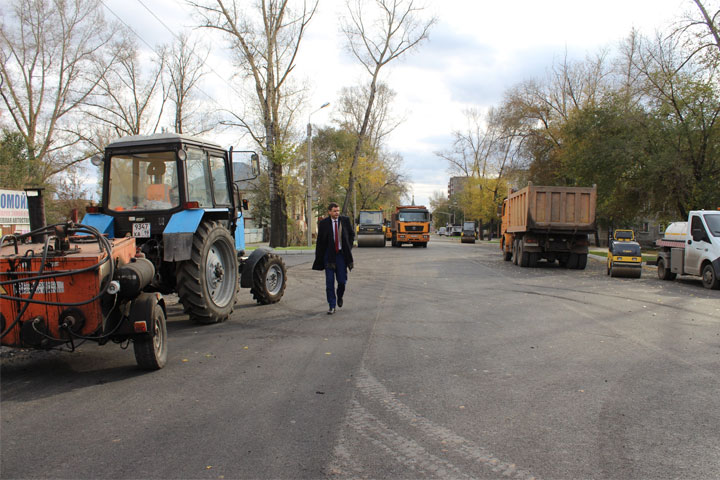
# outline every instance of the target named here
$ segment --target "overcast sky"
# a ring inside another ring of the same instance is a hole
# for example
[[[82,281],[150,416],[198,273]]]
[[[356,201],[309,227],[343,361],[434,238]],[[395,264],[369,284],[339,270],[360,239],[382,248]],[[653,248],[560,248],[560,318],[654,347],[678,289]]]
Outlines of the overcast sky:
[[[604,48],[614,49],[633,27],[648,35],[666,27],[694,7],[692,0],[505,0],[426,0],[428,14],[439,18],[428,40],[414,53],[385,68],[383,78],[397,94],[393,107],[395,115],[406,119],[387,139],[387,148],[401,154],[404,159],[404,171],[410,179],[417,204],[426,204],[433,191],[447,192],[447,165],[435,156],[434,152],[451,147],[452,132],[464,126],[463,110],[469,107],[485,108],[499,104],[506,89],[526,79],[543,77],[553,62],[567,55],[571,59],[581,59]],[[344,39],[338,28],[338,18],[345,14],[344,1],[320,0],[318,12],[311,22],[297,62],[296,80],[307,82],[310,88],[309,100],[301,124],[306,124],[308,114],[326,102],[332,103],[329,107],[313,114],[312,123],[317,127],[331,124],[334,106],[341,88],[367,81],[367,76],[344,49]],[[173,36],[147,11],[143,4],[162,19],[167,26],[178,31],[194,26],[194,19],[190,8],[182,0],[104,0],[106,5],[150,44],[170,42]],[[213,73],[207,76],[204,88],[222,105],[238,100],[223,79]],[[223,42],[215,38],[208,62],[221,77],[229,77],[229,66]],[[215,139],[221,143],[234,143],[236,147],[252,147],[248,140],[241,140],[238,136]]]

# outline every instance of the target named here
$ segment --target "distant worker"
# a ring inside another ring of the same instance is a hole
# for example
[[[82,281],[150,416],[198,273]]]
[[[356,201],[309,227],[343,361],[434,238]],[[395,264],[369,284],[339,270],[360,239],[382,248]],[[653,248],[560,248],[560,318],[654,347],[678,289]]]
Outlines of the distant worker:
[[[340,216],[339,205],[333,202],[328,205],[328,217],[318,222],[318,233],[313,270],[325,270],[326,282],[326,294],[329,307],[327,315],[335,314],[335,307],[343,307],[343,297],[347,281],[347,269],[353,270],[353,259],[351,251],[353,245],[355,234],[348,217]],[[334,285],[337,279],[337,293]]]

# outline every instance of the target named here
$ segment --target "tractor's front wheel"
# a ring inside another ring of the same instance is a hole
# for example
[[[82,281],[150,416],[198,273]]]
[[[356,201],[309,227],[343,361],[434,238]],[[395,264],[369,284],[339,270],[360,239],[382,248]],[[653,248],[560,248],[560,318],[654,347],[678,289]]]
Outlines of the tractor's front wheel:
[[[265,305],[278,302],[284,294],[286,283],[286,267],[282,258],[275,254],[269,253],[258,261],[253,272],[253,285],[251,288],[251,292],[257,303]]]
[[[218,222],[205,221],[200,224],[193,238],[191,258],[179,264],[176,277],[179,300],[192,320],[197,323],[207,324],[225,321],[231,313],[234,306],[239,285],[238,261],[233,238],[228,230]]]

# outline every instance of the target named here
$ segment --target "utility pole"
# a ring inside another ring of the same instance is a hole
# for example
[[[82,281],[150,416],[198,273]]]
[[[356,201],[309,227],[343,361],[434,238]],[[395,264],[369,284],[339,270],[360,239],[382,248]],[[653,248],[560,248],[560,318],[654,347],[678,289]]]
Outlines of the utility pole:
[[[326,102],[319,108],[309,114],[307,128],[307,155],[306,178],[306,185],[307,189],[306,196],[306,219],[307,241],[307,247],[312,248],[312,178],[312,134],[311,115],[328,106],[330,102]]]

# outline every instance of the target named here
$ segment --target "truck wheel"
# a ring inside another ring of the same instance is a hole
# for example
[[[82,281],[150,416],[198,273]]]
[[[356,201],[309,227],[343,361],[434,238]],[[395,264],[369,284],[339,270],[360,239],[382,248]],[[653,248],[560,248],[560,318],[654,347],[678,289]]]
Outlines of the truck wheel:
[[[583,270],[586,268],[587,264],[587,254],[579,254],[578,256],[577,269]]]
[[[657,266],[658,278],[661,280],[673,280],[676,278],[676,274],[670,271],[665,265],[665,260],[662,258],[658,258],[657,262]]]
[[[257,263],[253,272],[253,286],[250,291],[257,303],[265,305],[278,302],[283,297],[286,284],[286,267],[282,258],[275,254],[269,253]]]
[[[720,289],[720,279],[716,274],[711,263],[706,264],[702,270],[702,282],[704,287],[708,289],[712,289],[716,290]]]
[[[579,255],[575,253],[570,253],[570,254],[567,261],[567,268],[570,269],[577,269],[578,267],[579,259]]]
[[[506,249],[505,242],[504,237],[501,242],[501,250],[503,254],[503,257],[504,261],[511,261],[512,257],[512,252],[510,252],[506,251]]]
[[[524,249],[524,245],[523,241],[520,241],[518,245],[518,254],[519,258],[518,260],[521,267],[525,268],[529,266],[530,258],[530,253],[525,251]]]
[[[148,323],[148,333],[136,336],[133,340],[133,348],[137,364],[143,369],[148,370],[157,370],[163,367],[167,360],[167,345],[166,341],[167,337],[166,320],[165,314],[162,307],[159,303],[155,303],[152,312],[152,317]]]
[[[607,275],[611,275],[611,261],[608,257],[606,268],[607,266]]]
[[[513,240],[512,251],[512,260],[513,264],[518,265],[518,244],[517,240]]]
[[[535,252],[536,253],[530,253],[529,256],[528,266],[531,268],[537,268],[538,263],[539,259],[539,253]]]
[[[216,221],[207,222],[203,221],[194,235],[190,260],[181,262],[178,268],[176,277],[179,300],[192,321],[203,324],[209,324],[225,321],[232,311],[239,287],[238,276],[239,278],[238,262],[233,239],[228,230]]]

